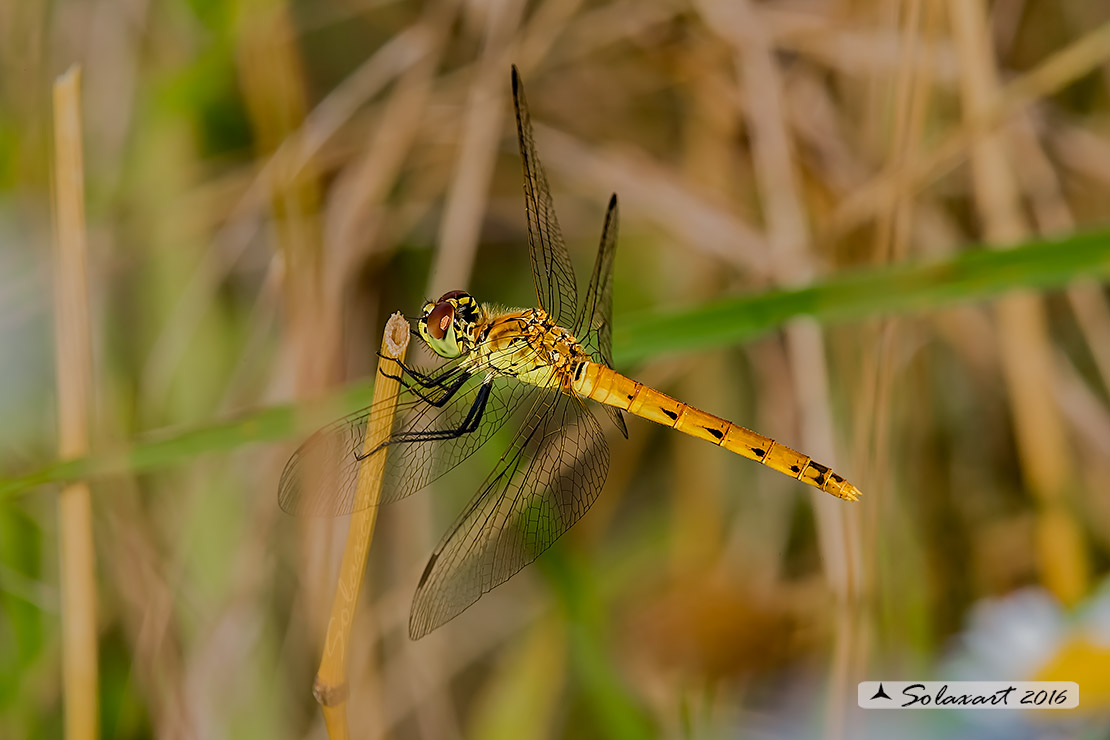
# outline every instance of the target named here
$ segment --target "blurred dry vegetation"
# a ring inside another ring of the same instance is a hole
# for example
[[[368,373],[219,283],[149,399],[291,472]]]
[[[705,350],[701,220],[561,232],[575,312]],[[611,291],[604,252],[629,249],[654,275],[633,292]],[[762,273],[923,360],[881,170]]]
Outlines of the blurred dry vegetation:
[[[55,458],[50,242],[51,81],[73,62],[82,63],[95,391],[94,453],[277,403],[308,400],[370,375],[384,318],[455,287],[502,305],[534,304],[509,94],[509,63],[520,65],[566,240],[582,280],[591,264],[609,192],[622,198],[614,318],[822,280],[841,271],[1026,242],[1105,226],[1110,187],[1110,5],[1079,0],[858,0],[639,2],[162,0],[10,1],[0,9],[0,470],[10,476]],[[615,437],[609,481],[593,511],[541,561],[422,642],[404,635],[410,596],[431,547],[500,452],[497,440],[468,469],[381,513],[351,648],[350,718],[354,737],[525,738],[860,736],[871,717],[854,716],[855,681],[877,676],[925,678],[952,652],[975,604],[1035,585],[1066,614],[1095,598],[1110,552],[1110,310],[1104,285],[1079,279],[1066,289],[825,327],[805,320],[773,328],[748,344],[653,358],[618,370],[833,464],[866,494],[851,507],[702,443],[633,419],[628,442]],[[99,605],[101,734],[106,737],[323,737],[311,690],[346,522],[296,522],[277,510],[276,481],[297,437],[196,456],[183,446],[172,465],[93,481]],[[62,707],[54,488],[44,487],[0,504],[0,737],[59,737]],[[922,737],[940,726],[915,716]],[[1090,718],[1067,731],[1096,733]]]

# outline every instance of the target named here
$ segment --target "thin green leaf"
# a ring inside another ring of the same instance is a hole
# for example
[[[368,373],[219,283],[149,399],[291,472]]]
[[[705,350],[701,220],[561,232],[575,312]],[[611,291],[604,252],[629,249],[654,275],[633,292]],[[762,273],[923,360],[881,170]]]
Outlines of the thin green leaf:
[[[307,407],[303,404],[283,404],[248,412],[238,417],[184,430],[163,430],[142,439],[126,449],[100,452],[80,459],[55,461],[42,468],[14,478],[0,479],[0,500],[41,485],[115,474],[148,472],[183,462],[208,452],[227,452],[252,443],[283,440],[299,433],[305,433],[342,414],[369,403],[372,394],[364,381],[324,397]]]
[[[1110,276],[1110,233],[1103,232],[1030,243],[1005,250],[974,249],[949,260],[927,264],[902,263],[836,276],[820,284],[792,290],[774,290],[756,295],[736,297],[681,311],[646,313],[620,321],[614,328],[614,357],[618,367],[662,354],[710,349],[735,344],[774,329],[794,318],[806,316],[824,324],[888,315],[921,312],[984,299],[1017,289],[1042,290],[1058,288],[1078,278],[1105,279]]]

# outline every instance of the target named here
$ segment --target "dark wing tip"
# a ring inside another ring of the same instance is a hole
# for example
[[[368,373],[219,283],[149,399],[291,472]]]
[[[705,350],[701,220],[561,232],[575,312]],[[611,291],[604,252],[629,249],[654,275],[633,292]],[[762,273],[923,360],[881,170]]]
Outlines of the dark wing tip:
[[[527,114],[526,110],[522,110],[526,105],[523,100],[524,96],[523,85],[515,63],[512,67],[512,98],[517,126],[518,142],[523,161],[526,167],[529,159],[525,140],[526,128],[530,136],[530,123],[526,124],[525,118]]]
[[[414,642],[420,640],[432,631],[423,620],[417,622],[416,617],[410,614],[409,628],[409,639]]]
[[[298,483],[296,479],[298,455],[295,454],[287,461],[279,480],[278,491],[278,498],[279,506],[284,513],[293,516],[298,516],[298,497],[297,493]]]
[[[424,637],[447,622],[452,620],[477,600],[476,598],[470,600],[468,604],[459,608],[448,607],[445,611],[442,604],[438,603],[434,596],[429,596],[427,582],[439,555],[437,551],[431,557],[422,575],[411,605],[409,618],[408,631],[410,640],[416,641]],[[431,589],[436,590],[438,584]]]

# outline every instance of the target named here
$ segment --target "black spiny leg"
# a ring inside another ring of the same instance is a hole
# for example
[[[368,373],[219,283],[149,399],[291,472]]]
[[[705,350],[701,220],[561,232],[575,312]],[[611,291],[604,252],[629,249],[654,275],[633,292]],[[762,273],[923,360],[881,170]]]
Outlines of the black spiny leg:
[[[437,399],[426,394],[415,386],[402,382],[408,390],[430,405],[437,407],[441,407],[447,403],[472,375],[461,371],[458,378],[452,380],[449,385],[442,385],[432,384],[423,386],[426,388],[433,388],[443,392]]]
[[[395,358],[386,357],[379,352],[379,357],[393,361],[400,366],[401,372],[397,375],[391,375],[379,367],[379,373],[384,377],[396,380],[426,403],[441,408],[463,385],[472,375],[457,368],[450,369],[436,377],[416,371]],[[442,391],[442,395],[436,398],[424,393],[406,379],[406,375],[416,381],[418,385],[424,388],[432,388]],[[458,376],[445,385],[445,381],[455,372]]]
[[[455,439],[476,430],[479,425],[487,404],[492,386],[490,381],[482,384],[466,417],[458,428],[452,429],[415,432],[402,432],[395,435],[368,453],[363,454],[355,453],[356,459],[362,460],[389,445],[398,443],[421,442]]]
[[[403,377],[407,375],[415,380],[423,386],[428,387],[441,384],[443,378],[456,370],[455,368],[449,369],[437,377],[427,374],[422,373],[406,365],[399,359],[385,355],[379,351],[375,354],[382,360],[386,360],[395,363],[400,366],[402,372],[398,375],[391,375],[382,370],[380,366],[378,372],[384,376],[405,383]]]

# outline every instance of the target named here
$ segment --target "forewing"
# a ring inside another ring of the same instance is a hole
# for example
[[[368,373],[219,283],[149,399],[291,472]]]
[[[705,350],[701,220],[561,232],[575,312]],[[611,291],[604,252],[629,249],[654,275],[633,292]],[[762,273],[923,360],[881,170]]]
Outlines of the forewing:
[[[528,237],[533,275],[539,305],[551,315],[559,325],[568,326],[574,319],[578,306],[576,281],[571,260],[562,237],[544,169],[537,155],[532,127],[522,82],[514,65],[512,71],[512,83],[519,144],[522,160],[524,179],[523,184],[529,233]]]
[[[485,376],[479,372],[473,374],[447,402],[438,407],[415,395],[411,389],[403,389],[397,405],[392,436],[403,435],[410,440],[391,444],[376,453],[387,455],[379,504],[395,501],[416,492],[458,465],[481,447],[519,406],[539,390],[509,378],[493,377],[488,401],[480,422],[473,431],[451,439],[412,440],[436,431],[458,429],[471,411]],[[341,516],[356,510],[356,486],[368,426],[377,415],[386,412],[385,407],[376,405],[351,414],[319,430],[303,443],[286,464],[279,485],[279,504],[286,512],[300,516]],[[445,385],[464,371],[456,363],[439,369]],[[420,389],[424,395],[436,400],[437,389]]]
[[[410,636],[415,640],[458,615],[485,593],[507,580],[549,547],[589,509],[603,486],[609,463],[608,446],[596,420],[579,398],[550,390],[537,397],[527,419],[509,449],[433,553],[417,588],[410,617]]]
[[[539,393],[539,389],[512,378],[496,376],[490,380],[491,390],[484,412],[476,429],[453,439],[407,442],[388,446],[384,477],[382,502],[387,503],[401,499],[421,489],[454,468],[480,448],[513,414],[517,408]],[[483,378],[474,376],[459,393],[462,399],[453,399],[440,410],[427,404],[412,407],[407,419],[398,420],[406,435],[420,435],[446,429],[459,429],[470,412]]]
[[[612,368],[611,336],[612,330],[612,278],[618,229],[619,213],[617,195],[613,194],[608,206],[598,251],[588,289],[572,331],[596,362]],[[604,409],[626,439],[627,429],[620,410],[607,404]]]

